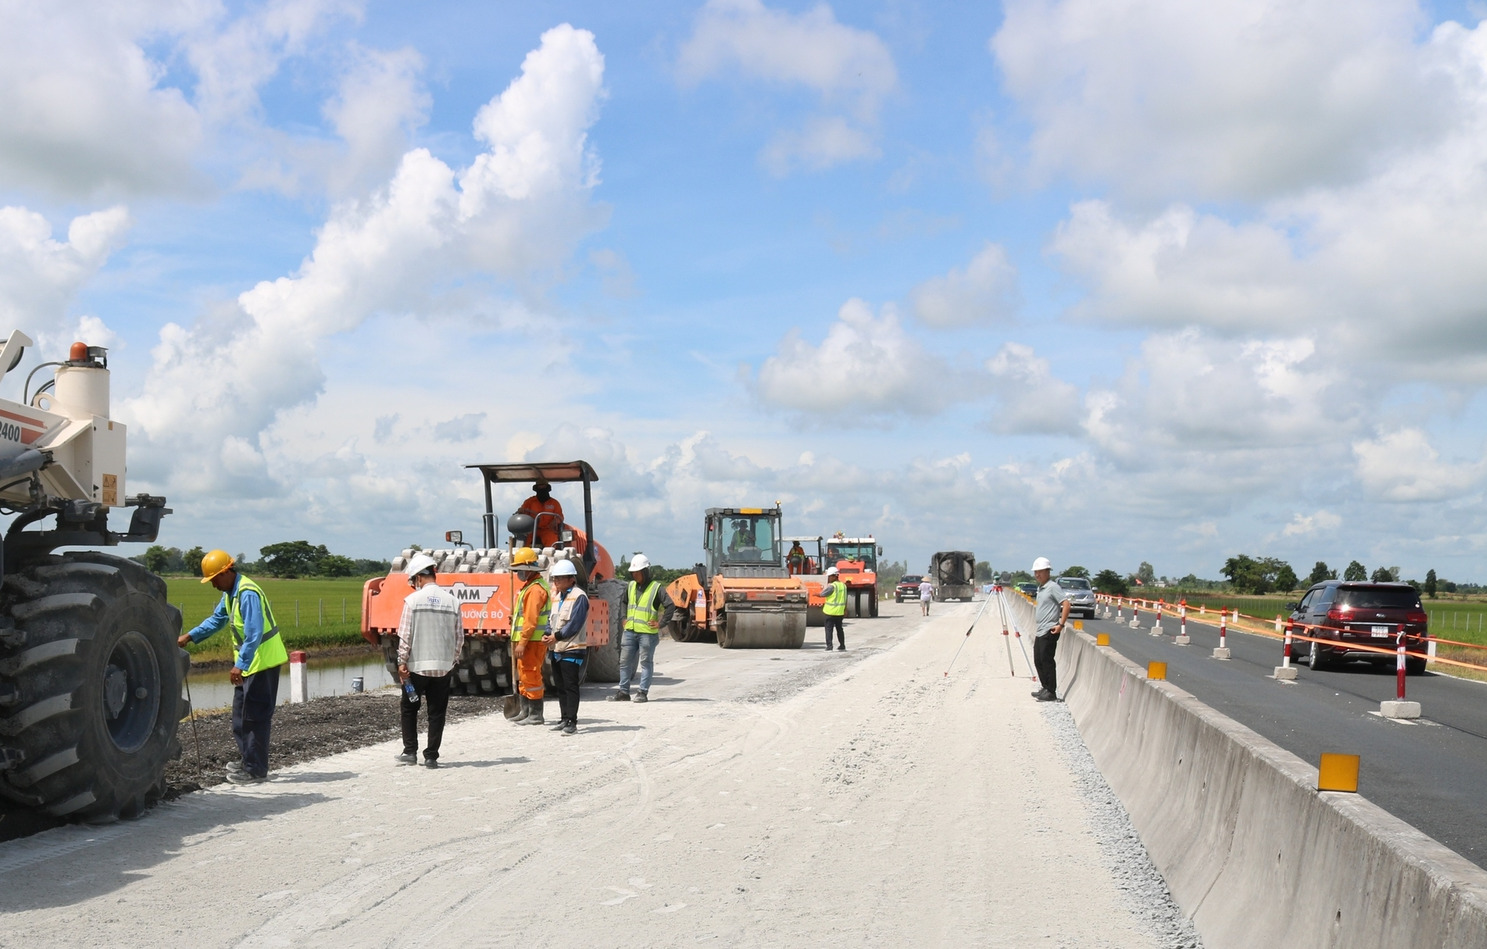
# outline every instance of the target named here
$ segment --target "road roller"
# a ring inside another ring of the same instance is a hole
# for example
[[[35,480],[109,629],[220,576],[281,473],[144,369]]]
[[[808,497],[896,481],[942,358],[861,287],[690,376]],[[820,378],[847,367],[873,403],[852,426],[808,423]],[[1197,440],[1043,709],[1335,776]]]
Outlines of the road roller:
[[[666,591],[677,607],[669,632],[677,641],[716,641],[722,648],[799,648],[804,642],[809,594],[805,585],[788,570],[782,545],[781,510],[778,504],[767,508],[708,508],[705,514],[704,545],[707,560],[669,585]]]

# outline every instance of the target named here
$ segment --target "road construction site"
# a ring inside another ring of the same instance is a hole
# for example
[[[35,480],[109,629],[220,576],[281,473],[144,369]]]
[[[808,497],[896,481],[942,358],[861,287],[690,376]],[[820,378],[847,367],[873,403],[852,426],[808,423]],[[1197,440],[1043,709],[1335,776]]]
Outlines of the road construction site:
[[[883,603],[881,618],[848,622],[848,651],[826,653],[813,631],[802,649],[721,650],[714,643],[661,642],[649,704],[604,703],[605,686],[587,686],[576,736],[511,724],[498,712],[450,723],[439,770],[394,765],[397,742],[387,741],[276,770],[265,785],[211,787],[156,806],[139,819],[100,827],[68,825],[0,846],[0,889],[7,893],[0,945],[422,945],[458,942],[512,946],[855,945],[1173,947],[1199,944],[1082,744],[1066,705],[1032,702],[1026,661],[1000,632],[995,603],[967,640],[979,602],[936,606],[927,620],[914,604]],[[375,693],[343,701],[393,704],[393,694]]]

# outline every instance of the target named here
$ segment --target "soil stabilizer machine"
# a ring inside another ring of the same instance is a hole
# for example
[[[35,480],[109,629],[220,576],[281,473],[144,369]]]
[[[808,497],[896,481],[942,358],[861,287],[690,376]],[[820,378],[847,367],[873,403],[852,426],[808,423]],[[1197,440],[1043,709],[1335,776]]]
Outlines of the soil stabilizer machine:
[[[60,547],[110,547],[125,542],[154,543],[165,508],[165,499],[142,494],[126,498],[125,426],[109,418],[109,375],[105,349],[74,342],[65,360],[40,363],[26,378],[20,402],[0,399],[0,512],[13,515],[0,548],[0,799],[58,817],[99,822],[136,816],[163,794],[165,763],[179,755],[177,724],[190,710],[180,695],[190,659],[175,643],[181,631],[181,612],[168,603],[165,583],[138,563],[94,551],[76,550],[53,554]],[[0,379],[17,368],[31,339],[15,330],[0,349]],[[127,533],[111,531],[108,521],[112,508],[134,508]],[[44,368],[55,368],[54,377],[31,392],[31,380]]]
[[[703,641],[714,638],[722,648],[800,648],[806,633],[808,591],[803,583],[788,571],[781,542],[781,509],[775,508],[713,508],[706,510],[704,541],[707,563],[698,564],[693,574],[684,574],[666,588],[677,609],[669,632],[677,641]]]
[[[466,638],[454,670],[453,691],[457,694],[512,695],[515,685],[509,636],[515,593],[522,585],[510,568],[512,554],[517,548],[532,546],[539,534],[556,533],[558,543],[538,549],[538,563],[546,576],[552,565],[563,559],[575,563],[579,585],[589,594],[590,602],[586,632],[589,651],[584,673],[588,681],[618,682],[625,584],[615,579],[613,560],[604,547],[594,542],[591,485],[599,477],[586,461],[566,462],[471,465],[484,479],[485,511],[483,518],[484,546],[477,548],[464,542],[461,530],[445,533],[451,547],[426,551],[438,564],[435,582],[449,589],[460,603]],[[508,537],[504,546],[498,545],[493,485],[540,481],[556,484],[580,482],[583,489],[583,530],[568,524],[537,524],[531,515],[518,510],[506,520]],[[413,591],[403,568],[415,551],[409,547],[392,560],[390,575],[367,580],[363,591],[362,637],[380,648],[395,679],[398,630],[404,599]]]

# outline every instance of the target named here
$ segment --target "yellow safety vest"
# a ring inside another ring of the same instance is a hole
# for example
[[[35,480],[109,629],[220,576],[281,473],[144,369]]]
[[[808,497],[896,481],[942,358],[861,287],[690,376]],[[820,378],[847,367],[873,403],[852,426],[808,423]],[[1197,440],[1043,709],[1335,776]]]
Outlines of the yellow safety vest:
[[[262,590],[255,582],[240,574],[235,589],[231,595],[223,594],[227,606],[236,662],[245,638],[244,623],[240,606],[241,593],[246,590],[256,593],[260,601],[263,626],[263,634],[249,667],[243,674],[252,675],[266,668],[276,668],[288,662],[288,654],[274,618],[268,599]]]
[[[845,583],[839,579],[828,584],[826,597],[823,612],[829,616],[844,616],[846,611],[846,599],[847,591]]]
[[[532,641],[541,639],[546,632],[549,622],[551,607],[551,588],[545,579],[539,577],[536,581],[543,589],[547,593],[547,597],[532,634],[528,639]],[[513,623],[510,637],[514,640],[520,639],[520,632],[523,622],[524,594],[528,584],[523,584],[517,591],[515,595],[516,603],[513,612]]]
[[[655,605],[661,586],[660,581],[651,581],[644,590],[637,595],[638,585],[633,579],[628,586],[629,605],[624,630],[638,633],[649,634],[659,634],[659,628],[652,628],[649,624],[658,619],[658,611]]]

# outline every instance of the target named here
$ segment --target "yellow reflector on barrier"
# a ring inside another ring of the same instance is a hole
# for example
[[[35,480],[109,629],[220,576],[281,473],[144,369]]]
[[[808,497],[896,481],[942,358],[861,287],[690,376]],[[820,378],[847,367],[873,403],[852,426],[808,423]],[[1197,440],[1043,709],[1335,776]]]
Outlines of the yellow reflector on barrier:
[[[1167,677],[1167,663],[1160,661],[1152,661],[1148,663],[1147,680],[1165,680]]]
[[[1109,646],[1110,642],[1109,633],[1098,633],[1096,637],[1096,646]]]
[[[1074,627],[1076,631],[1083,631],[1084,628],[1082,620],[1075,620]]]
[[[1357,793],[1358,787],[1360,756],[1347,754],[1323,753],[1321,757],[1317,790],[1322,791],[1335,791]]]

